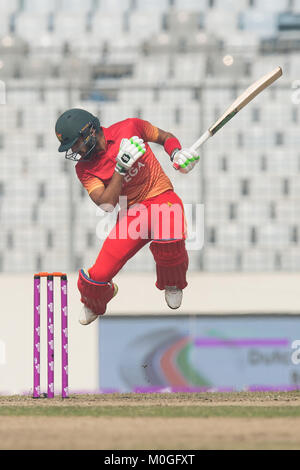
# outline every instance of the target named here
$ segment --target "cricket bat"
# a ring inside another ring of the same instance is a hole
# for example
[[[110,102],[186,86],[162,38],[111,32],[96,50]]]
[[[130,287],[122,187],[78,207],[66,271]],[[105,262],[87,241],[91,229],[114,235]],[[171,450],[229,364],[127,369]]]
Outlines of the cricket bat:
[[[217,121],[189,148],[192,150],[196,151],[211,137],[217,132],[227,123],[244,107],[251,101],[260,93],[269,86],[275,81],[282,75],[282,70],[279,66],[271,72],[263,76],[244,91],[231,105]],[[178,169],[180,167],[174,163],[174,168]]]

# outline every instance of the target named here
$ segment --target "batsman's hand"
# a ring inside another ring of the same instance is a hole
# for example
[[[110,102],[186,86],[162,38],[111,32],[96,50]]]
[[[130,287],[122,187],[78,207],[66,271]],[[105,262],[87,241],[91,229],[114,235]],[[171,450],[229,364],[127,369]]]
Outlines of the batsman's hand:
[[[141,156],[145,154],[146,150],[144,140],[136,136],[131,137],[130,139],[124,138],[121,142],[119,152],[116,158],[117,162],[115,169],[115,171],[124,176],[127,172]]]
[[[182,173],[186,173],[190,172],[199,161],[200,160],[200,156],[198,156],[196,151],[189,149],[183,149],[181,150],[177,150],[172,154],[171,159],[173,163],[173,167],[177,170],[178,170]]]

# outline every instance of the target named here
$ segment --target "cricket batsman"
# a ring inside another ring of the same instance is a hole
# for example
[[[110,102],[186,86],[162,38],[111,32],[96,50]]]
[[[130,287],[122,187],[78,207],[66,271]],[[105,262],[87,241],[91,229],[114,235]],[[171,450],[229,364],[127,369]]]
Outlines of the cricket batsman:
[[[199,160],[199,156],[193,151],[182,148],[180,143],[174,135],[158,128],[147,121],[135,118],[130,118],[112,125],[106,128],[100,125],[99,119],[87,111],[75,108],[66,111],[58,118],[55,128],[56,135],[60,142],[59,152],[64,152],[67,159],[78,161],[75,167],[78,178],[95,204],[106,211],[113,211],[121,198],[126,198],[126,205],[119,211],[116,223],[112,231],[107,237],[93,266],[79,271],[78,286],[84,307],[78,322],[86,326],[106,312],[107,304],[117,293],[118,289],[113,279],[129,259],[148,243],[156,265],[156,288],[165,291],[165,299],[170,309],[177,309],[181,306],[183,289],[187,286],[186,275],[188,267],[188,256],[185,244],[186,230],[183,203],[175,192],[172,184],[148,144],[152,142],[163,146],[175,169],[183,173],[190,172]]]

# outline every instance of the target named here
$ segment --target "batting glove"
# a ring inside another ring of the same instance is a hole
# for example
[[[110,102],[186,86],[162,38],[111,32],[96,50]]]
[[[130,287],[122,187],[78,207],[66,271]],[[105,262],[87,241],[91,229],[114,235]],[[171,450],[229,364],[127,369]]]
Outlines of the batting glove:
[[[198,156],[196,152],[190,149],[183,149],[181,150],[175,150],[172,155],[171,158],[172,163],[173,161],[173,167],[177,170],[178,170],[182,173],[187,173],[193,169],[195,165],[199,162],[200,158],[200,156]]]
[[[144,141],[140,138],[136,136],[129,139],[125,138],[121,141],[119,152],[116,159],[117,163],[115,169],[115,171],[124,176],[127,172],[141,156],[145,154],[146,150]]]

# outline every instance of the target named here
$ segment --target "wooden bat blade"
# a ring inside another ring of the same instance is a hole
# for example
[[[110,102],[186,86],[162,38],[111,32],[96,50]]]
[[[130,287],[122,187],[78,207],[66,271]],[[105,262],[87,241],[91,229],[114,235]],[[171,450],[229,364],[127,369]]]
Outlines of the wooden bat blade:
[[[277,67],[276,69],[262,77],[245,90],[233,103],[225,112],[215,124],[209,128],[209,132],[213,135],[220,129],[230,120],[245,106],[252,100],[261,92],[275,81],[282,75],[282,71],[281,67]]]

